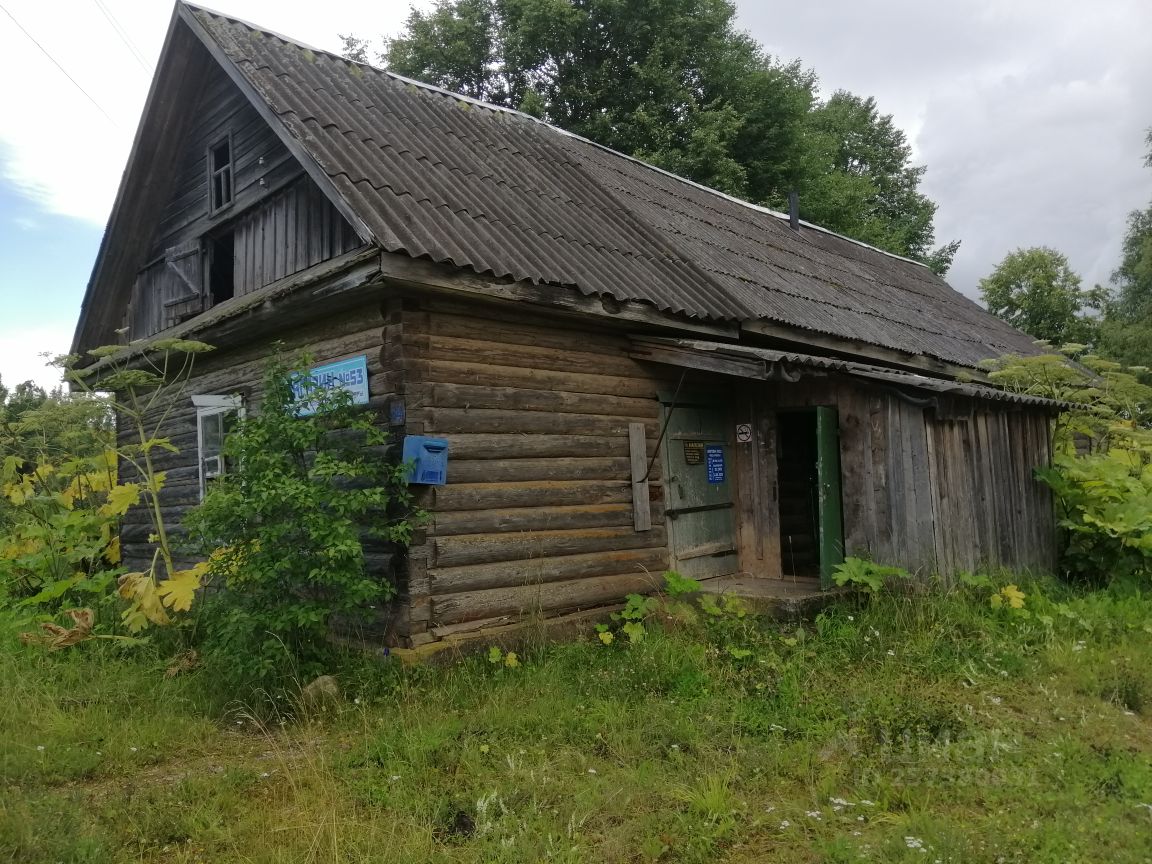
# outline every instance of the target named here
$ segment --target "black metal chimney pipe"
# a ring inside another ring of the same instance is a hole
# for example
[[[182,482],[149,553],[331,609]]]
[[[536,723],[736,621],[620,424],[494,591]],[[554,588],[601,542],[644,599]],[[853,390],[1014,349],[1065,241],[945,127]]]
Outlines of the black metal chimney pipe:
[[[794,190],[789,192],[788,196],[789,214],[789,222],[790,228],[794,231],[799,232],[800,228],[799,217],[799,210],[798,193]]]

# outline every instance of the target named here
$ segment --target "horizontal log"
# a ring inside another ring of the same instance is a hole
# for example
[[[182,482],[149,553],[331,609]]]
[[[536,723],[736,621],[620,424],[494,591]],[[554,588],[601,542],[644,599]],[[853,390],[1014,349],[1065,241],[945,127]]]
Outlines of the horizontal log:
[[[451,434],[442,436],[448,441],[450,457],[454,459],[490,459],[546,457],[550,458],[599,456],[604,457],[623,457],[629,455],[628,438],[620,435],[548,434],[516,433]],[[656,442],[653,437],[650,447]]]
[[[512,316],[490,317],[477,307],[469,305],[454,312],[439,309],[430,315],[427,325],[427,333],[434,337],[441,336],[496,341],[512,345],[525,345],[551,349],[593,351],[611,354],[627,352],[628,342],[625,337],[613,334],[601,334],[582,329],[568,329],[554,319],[538,316]]]
[[[472,360],[455,361],[445,360],[410,360],[405,362],[404,370],[412,381],[453,383],[495,387],[614,395],[655,400],[660,382],[654,378],[626,377],[608,374],[597,374],[594,366],[576,366],[564,371],[522,367],[494,365],[488,357],[478,357]]]
[[[384,579],[391,580],[395,574],[395,554],[391,552],[364,552],[365,572],[372,576]]]
[[[603,480],[630,479],[630,462],[628,458],[572,457],[574,458],[526,459],[449,460],[447,472],[448,481],[469,483],[532,480]]]
[[[122,525],[120,531],[121,542],[127,544],[131,543],[142,544],[147,543],[150,535],[154,534],[155,530],[150,522],[142,522]],[[178,522],[171,522],[165,519],[166,532],[170,538],[182,538],[186,533]]]
[[[657,417],[658,404],[655,400],[616,396],[535,389],[434,383],[427,386],[429,405],[445,408],[485,408],[545,412],[557,412],[617,416],[644,419]]]
[[[452,511],[559,505],[621,503],[631,500],[630,484],[622,481],[601,481],[571,480],[567,481],[532,481],[497,483],[453,483],[440,487],[434,487],[429,508],[440,514]]]
[[[629,527],[529,532],[517,535],[495,534],[463,535],[430,539],[432,558],[430,566],[436,568],[451,566],[521,560],[534,558],[615,550],[664,547],[666,541],[663,527],[654,527],[651,531],[638,533]]]
[[[196,504],[162,505],[162,513],[166,524],[171,525],[180,523],[186,515],[195,508]],[[150,515],[150,510],[144,503],[132,507],[124,516],[121,523],[123,526],[139,524],[151,524]]]
[[[508,615],[522,616],[535,613],[594,607],[620,601],[630,593],[642,593],[658,589],[661,578],[656,574],[626,573],[537,585],[491,589],[440,596],[432,599],[432,626],[440,626],[469,620],[493,618]]]
[[[430,516],[429,536],[443,536],[469,534],[625,526],[632,524],[632,507],[630,503],[623,503],[564,506],[528,507],[506,509],[458,511],[443,513],[435,512]]]
[[[423,423],[426,432],[440,434],[513,433],[531,434],[535,433],[602,436],[627,436],[629,424],[639,418],[622,415],[608,415],[567,411],[544,412],[533,410],[510,410],[506,408],[492,408],[476,407],[454,408],[421,406],[409,409],[409,420]],[[660,433],[654,403],[649,417],[643,419],[647,436],[653,438]]]
[[[668,553],[665,548],[624,550],[532,559],[522,561],[440,568],[429,571],[431,593],[446,594],[500,587],[509,587],[585,578],[624,573],[639,573],[662,574],[668,567]]]
[[[622,344],[614,349],[591,350],[585,348],[582,341],[571,340],[567,347],[554,347],[511,343],[498,340],[493,334],[485,334],[476,338],[469,338],[440,335],[405,336],[405,344],[413,357],[434,360],[456,360],[477,358],[494,365],[526,367],[536,369],[565,371],[575,369],[595,372],[602,375],[617,375],[631,377],[648,377],[646,369],[626,355],[627,346]]]

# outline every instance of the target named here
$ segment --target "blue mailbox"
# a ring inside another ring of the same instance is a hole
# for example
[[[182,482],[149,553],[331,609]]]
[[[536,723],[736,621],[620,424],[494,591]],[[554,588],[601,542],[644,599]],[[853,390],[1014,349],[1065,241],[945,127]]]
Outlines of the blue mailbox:
[[[409,468],[407,481],[414,484],[441,485],[446,484],[446,473],[448,458],[448,442],[444,439],[415,435],[408,435],[404,437],[402,460]]]

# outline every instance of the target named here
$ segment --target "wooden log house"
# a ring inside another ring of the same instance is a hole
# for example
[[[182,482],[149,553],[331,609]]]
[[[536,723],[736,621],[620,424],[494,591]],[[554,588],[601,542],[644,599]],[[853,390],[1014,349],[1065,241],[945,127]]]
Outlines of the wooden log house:
[[[399,591],[380,623],[380,637],[391,645],[416,646],[522,619],[594,612],[657,586],[665,569],[764,596],[819,590],[846,553],[944,576],[981,566],[1051,568],[1055,552],[1052,502],[1032,471],[1049,460],[1051,405],[981,384],[981,359],[1036,350],[1030,340],[958,293],[924,266],[684,180],[528,117],[352,62],[206,10],[178,3],[76,329],[75,352],[114,342],[126,327],[129,353],[160,337],[187,335],[218,347],[199,364],[187,402],[175,409],[163,510],[174,527],[220,470],[219,441],[227,412],[259,402],[260,371],[273,343],[310,351],[319,363],[362,359],[367,407],[396,437],[431,435],[448,443],[447,483],[417,487],[428,518],[408,550],[368,550],[371,565]],[[145,517],[133,511],[122,528],[128,563],[149,558]]]

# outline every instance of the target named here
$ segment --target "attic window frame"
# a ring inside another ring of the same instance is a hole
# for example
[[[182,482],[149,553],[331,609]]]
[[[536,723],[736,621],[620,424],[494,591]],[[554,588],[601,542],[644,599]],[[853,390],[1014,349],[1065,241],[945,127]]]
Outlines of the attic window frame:
[[[235,197],[235,156],[232,133],[230,131],[209,144],[206,150],[206,162],[208,182],[209,215],[214,215],[227,209],[233,204]],[[217,201],[216,192],[217,179],[222,176],[226,177],[227,193],[227,200]],[[227,146],[228,158],[226,163],[218,167],[214,166],[214,152],[223,145]]]

